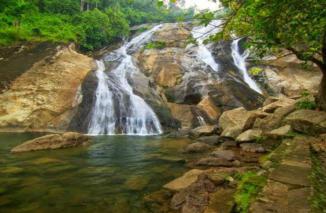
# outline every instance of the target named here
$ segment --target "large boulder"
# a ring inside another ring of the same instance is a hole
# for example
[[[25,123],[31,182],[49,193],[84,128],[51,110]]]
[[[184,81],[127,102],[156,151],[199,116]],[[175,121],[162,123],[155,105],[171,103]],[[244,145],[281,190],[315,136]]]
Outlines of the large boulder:
[[[297,110],[286,117],[284,121],[287,124],[291,125],[292,129],[301,132],[311,135],[317,135],[321,134],[326,133],[326,112],[322,111],[308,110]]]
[[[87,136],[78,133],[72,132],[66,132],[68,133],[60,134],[52,134],[44,136],[31,140],[25,142],[15,147],[10,151],[13,153],[17,153],[33,151],[59,149],[68,148],[88,145],[90,142],[90,138]]]
[[[199,175],[203,174],[205,172],[204,170],[192,169],[184,174],[184,175],[164,185],[164,188],[168,189],[172,191],[179,191],[186,188],[197,181]]]
[[[32,66],[16,79],[12,83],[9,90],[0,95],[0,129],[9,130],[37,131],[58,130],[66,130],[76,110],[82,99],[82,95],[80,91],[81,84],[89,72],[94,69],[94,64],[92,58],[78,53],[74,51],[72,46],[66,47],[59,47],[54,54],[39,61]]]
[[[234,138],[234,140],[238,136],[244,131],[251,128],[257,118],[266,116],[266,114],[258,111],[248,111],[242,107],[233,110],[225,111],[221,116],[219,120],[219,125],[222,130],[223,130],[222,135],[222,136]]]

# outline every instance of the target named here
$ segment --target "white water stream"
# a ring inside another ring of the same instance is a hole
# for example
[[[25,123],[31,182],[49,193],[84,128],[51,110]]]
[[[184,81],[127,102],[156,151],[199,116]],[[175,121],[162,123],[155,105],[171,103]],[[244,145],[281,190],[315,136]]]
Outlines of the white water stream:
[[[245,50],[243,54],[240,53],[239,42],[242,39],[241,38],[234,40],[231,45],[232,55],[232,56],[234,63],[238,69],[239,69],[243,76],[244,81],[248,84],[250,88],[261,94],[262,94],[262,91],[261,90],[256,83],[250,76],[248,73],[248,71],[246,65],[246,59],[247,59],[249,55],[249,51]]]
[[[193,28],[192,33],[193,38],[197,40],[198,46],[196,54],[197,58],[202,61],[209,66],[215,71],[217,72],[219,70],[219,66],[217,62],[215,60],[211,52],[208,48],[204,43],[204,42],[209,36],[217,33],[220,29],[221,28],[217,27],[222,22],[219,20],[214,20],[206,26],[198,26]]]
[[[88,134],[97,135],[103,134],[110,135],[116,134],[135,135],[154,135],[161,134],[162,132],[161,126],[158,118],[149,105],[139,96],[133,93],[133,89],[129,83],[127,77],[135,72],[139,72],[138,67],[132,62],[132,56],[127,52],[133,52],[141,47],[150,39],[154,32],[162,26],[158,25],[150,30],[142,33],[123,45],[117,50],[109,54],[102,60],[97,62],[98,68],[96,72],[96,76],[98,79],[98,85],[96,91],[96,99],[92,111],[91,119],[88,130]],[[105,62],[118,62],[118,66],[108,73],[105,72]]]

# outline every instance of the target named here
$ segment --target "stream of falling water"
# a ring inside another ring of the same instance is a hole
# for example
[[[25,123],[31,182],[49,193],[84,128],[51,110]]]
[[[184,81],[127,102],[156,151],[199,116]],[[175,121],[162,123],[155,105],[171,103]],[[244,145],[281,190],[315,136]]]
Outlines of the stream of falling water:
[[[91,120],[89,124],[88,133],[94,135],[112,135],[116,134],[133,135],[154,135],[161,134],[162,132],[161,126],[158,118],[149,105],[139,96],[134,93],[132,88],[128,81],[127,76],[139,71],[137,66],[133,63],[131,53],[143,46],[151,37],[155,31],[157,31],[162,25],[158,25],[150,30],[142,33],[131,40],[99,61],[97,61],[98,68],[96,72],[96,76],[98,79],[98,85],[96,91],[96,99],[92,111]],[[106,72],[105,63],[118,62],[118,65],[108,73]]]
[[[219,70],[219,66],[217,62],[215,60],[211,52],[208,48],[204,43],[204,42],[209,36],[214,34],[218,32],[221,28],[217,27],[221,22],[220,20],[214,20],[206,26],[198,26],[193,28],[192,33],[193,38],[197,40],[198,45],[197,52],[196,54],[198,59],[202,61],[209,66],[215,71],[217,72]]]
[[[249,86],[252,89],[261,94],[262,94],[262,91],[261,90],[253,79],[249,76],[248,71],[246,65],[246,59],[247,59],[249,55],[249,51],[245,50],[243,54],[240,53],[239,42],[242,39],[241,38],[234,40],[231,45],[232,55],[232,56],[234,63],[238,69],[239,69],[243,76],[244,80]]]

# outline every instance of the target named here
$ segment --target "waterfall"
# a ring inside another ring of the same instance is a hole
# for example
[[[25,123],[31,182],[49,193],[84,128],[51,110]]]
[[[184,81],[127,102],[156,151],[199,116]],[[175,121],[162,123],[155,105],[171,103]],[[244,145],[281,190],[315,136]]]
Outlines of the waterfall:
[[[198,48],[196,54],[198,59],[202,61],[209,66],[215,71],[217,72],[219,70],[219,66],[217,62],[215,60],[211,52],[208,48],[204,43],[204,42],[210,35],[214,35],[215,34],[220,30],[217,26],[222,22],[219,20],[214,20],[206,26],[202,26],[194,27],[192,31],[192,35],[195,40],[196,38],[196,40],[198,44]]]
[[[118,49],[109,54],[101,60],[97,62],[97,67],[96,76],[98,79],[98,84],[95,95],[96,99],[92,109],[91,119],[89,124],[88,133],[96,135],[103,134],[111,135],[115,134],[136,135],[156,135],[162,133],[160,122],[156,115],[149,105],[139,96],[133,93],[133,89],[129,83],[127,77],[130,76],[139,71],[138,67],[133,63],[131,53],[132,53],[144,45],[151,37],[155,31],[159,29],[162,25],[158,25],[152,29],[141,34],[132,39],[131,41],[126,43]],[[117,63],[114,69],[106,73],[105,63]]]
[[[261,90],[253,79],[249,76],[248,71],[246,65],[246,59],[247,59],[249,55],[249,51],[245,50],[243,54],[240,53],[239,42],[242,39],[240,38],[235,40],[234,40],[231,45],[232,55],[233,60],[236,67],[239,69],[243,76],[244,81],[248,84],[250,88],[261,94],[262,94],[262,91]]]

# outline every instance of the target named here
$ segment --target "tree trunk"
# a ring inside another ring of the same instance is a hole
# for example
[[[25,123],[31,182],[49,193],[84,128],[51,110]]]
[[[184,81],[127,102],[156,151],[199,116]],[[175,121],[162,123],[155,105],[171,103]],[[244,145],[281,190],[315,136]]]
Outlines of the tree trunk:
[[[322,76],[323,74],[322,79],[320,85],[319,91],[317,99],[318,106],[323,110],[326,111],[326,70],[324,70],[326,69],[322,70]]]
[[[322,72],[322,78],[321,82],[318,96],[317,101],[319,106],[322,110],[326,111],[326,32],[324,32],[323,39],[322,54],[322,64],[320,65],[319,66]]]
[[[80,0],[80,11],[83,12],[84,8],[84,0]]]

